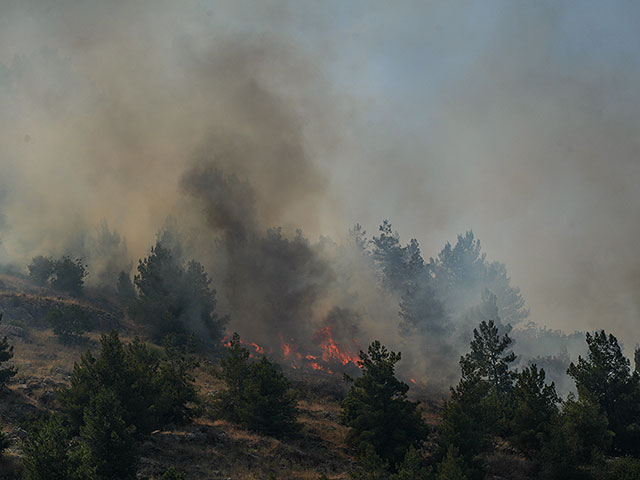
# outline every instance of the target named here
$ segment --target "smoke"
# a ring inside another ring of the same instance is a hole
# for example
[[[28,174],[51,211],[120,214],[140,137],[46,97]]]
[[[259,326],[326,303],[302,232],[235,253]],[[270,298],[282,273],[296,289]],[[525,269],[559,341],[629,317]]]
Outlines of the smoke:
[[[462,7],[443,1],[408,8],[390,17],[402,16],[407,35],[386,28],[389,11],[371,11],[362,43],[377,42],[379,50],[360,60],[389,74],[369,83],[368,98],[379,99],[363,109],[367,124],[360,125],[370,175],[345,179],[354,195],[355,217],[365,223],[388,217],[405,236],[420,238],[423,251],[433,252],[457,233],[473,228],[490,257],[506,262],[515,284],[520,286],[536,323],[569,331],[606,328],[625,341],[628,354],[637,341],[639,261],[633,239],[638,236],[640,198],[637,187],[640,173],[637,127],[640,116],[637,87],[640,70],[634,51],[640,38],[632,26],[640,17],[639,5],[614,1],[607,9],[595,2],[537,2],[525,5],[495,0]],[[384,199],[370,203],[370,192],[384,192]],[[393,137],[376,135],[383,130],[393,132]]]
[[[305,228],[314,229],[330,218],[317,210],[326,189],[325,173],[307,156],[311,150],[301,128],[310,111],[319,116],[310,124],[320,126],[325,108],[319,104],[324,86],[311,75],[312,67],[299,53],[273,35],[255,38],[215,32],[208,15],[196,3],[152,2],[113,2],[108,8],[97,2],[4,2],[2,7],[3,45],[0,67],[0,121],[3,150],[2,168],[3,260],[24,264],[37,253],[58,254],[66,251],[99,226],[102,218],[125,239],[132,259],[143,256],[166,215],[183,216],[179,179],[200,157],[215,158],[216,164],[251,182],[258,198],[255,215],[264,225],[301,223],[303,217],[317,220],[305,222]],[[327,124],[314,133],[316,145],[331,138],[331,130]],[[319,94],[292,100],[302,83]]]
[[[223,312],[232,314],[232,327],[270,342],[311,339],[319,328],[331,324],[343,344],[380,338],[393,348],[408,350],[407,362],[426,371],[446,364],[460,346],[445,345],[426,354],[419,338],[408,339],[398,332],[399,295],[381,290],[374,264],[344,235],[348,226],[361,221],[370,232],[385,217],[407,238],[417,238],[426,259],[459,233],[473,228],[491,258],[504,261],[536,323],[570,331],[607,327],[632,347],[639,313],[640,265],[634,243],[640,223],[638,110],[637,22],[640,8],[628,2],[566,4],[542,1],[527,6],[498,0],[465,7],[446,2],[386,2],[301,4],[297,2],[151,1],[128,2],[7,0],[0,7],[0,260],[23,268],[36,254],[84,256],[90,267],[89,283],[106,284],[148,252],[159,228],[173,233],[178,256],[201,260],[213,277]],[[503,282],[507,272],[495,270],[496,284]]]

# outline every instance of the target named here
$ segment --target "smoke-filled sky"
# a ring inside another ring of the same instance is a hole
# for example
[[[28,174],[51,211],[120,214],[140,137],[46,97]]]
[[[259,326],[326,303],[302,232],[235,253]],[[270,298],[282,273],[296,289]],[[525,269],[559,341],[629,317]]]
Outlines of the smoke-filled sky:
[[[534,2],[366,1],[195,1],[1,0],[0,5],[0,230],[2,260],[26,263],[35,254],[61,252],[82,232],[91,231],[104,219],[125,238],[132,260],[144,255],[168,213],[185,218],[184,174],[203,162],[212,162],[252,184],[256,197],[256,222],[261,226],[301,227],[307,236],[343,238],[351,224],[361,222],[372,235],[382,220],[388,217],[405,242],[416,236],[426,257],[433,256],[459,233],[472,228],[490,258],[505,262],[515,285],[519,285],[536,322],[565,330],[608,328],[632,345],[639,339],[635,330],[640,314],[640,260],[636,242],[640,232],[640,4],[629,1]]]

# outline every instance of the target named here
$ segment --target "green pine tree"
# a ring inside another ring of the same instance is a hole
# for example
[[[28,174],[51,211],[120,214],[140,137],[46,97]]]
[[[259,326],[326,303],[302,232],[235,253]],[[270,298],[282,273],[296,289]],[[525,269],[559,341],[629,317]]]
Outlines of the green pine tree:
[[[291,389],[291,384],[283,375],[278,365],[273,363],[264,356],[250,365],[248,375],[246,379],[239,404],[238,414],[241,422],[245,424],[248,428],[263,434],[281,437],[295,433],[299,427],[297,420],[298,411],[297,406],[297,393]]]
[[[5,449],[9,447],[10,446],[10,442],[6,435],[1,431],[0,432],[0,457],[1,457]]]
[[[249,365],[248,361],[250,356],[248,349],[242,345],[238,333],[234,333],[230,342],[227,356],[221,360],[221,377],[225,382],[227,389],[221,393],[217,406],[218,413],[223,417],[233,422],[240,422],[239,411],[240,405],[249,371]]]
[[[23,444],[24,480],[66,480],[70,478],[71,468],[68,452],[70,448],[69,433],[58,415],[50,415],[47,419],[35,425],[28,434]]]
[[[145,434],[168,422],[182,423],[192,416],[192,404],[196,399],[196,392],[190,372],[192,365],[186,358],[183,351],[174,351],[161,357],[142,342],[137,339],[127,346],[122,343],[117,332],[113,331],[101,338],[101,350],[96,358],[88,351],[74,367],[69,387],[61,389],[58,394],[61,409],[71,424],[73,432],[77,433],[84,420],[84,412],[96,392],[104,388],[108,389],[116,395],[123,409],[123,417],[126,423],[136,427],[136,434]]]
[[[519,372],[514,391],[514,407],[510,424],[512,432],[511,441],[518,447],[530,455],[534,455],[542,449],[543,445],[549,441],[554,422],[557,420],[558,412],[557,404],[560,400],[555,390],[555,384],[545,385],[545,369],[538,370],[537,365],[533,364]]]
[[[421,453],[412,446],[407,451],[403,461],[398,468],[397,473],[391,475],[389,480],[431,480],[433,476],[430,468],[427,467]]]
[[[1,366],[6,362],[13,358],[13,346],[8,344],[8,340],[5,335],[0,342],[0,387],[5,384],[8,380],[17,374],[17,369],[13,366]],[[0,313],[0,323],[2,320],[2,313]]]
[[[80,446],[81,470],[93,480],[121,480],[134,479],[136,474],[137,454],[133,434],[136,428],[126,424],[123,417],[125,412],[117,396],[112,390],[102,389],[94,394],[84,413],[84,423],[80,429]]]
[[[396,378],[394,374],[395,365],[401,358],[400,353],[391,352],[375,340],[369,347],[367,353],[360,351],[360,365],[362,369],[362,376],[355,380],[342,404],[342,409],[340,417],[342,423],[350,428],[346,441],[358,451],[365,452],[368,446],[372,446],[376,454],[389,463],[393,469],[401,462],[410,446],[418,447],[427,436],[428,430],[417,409],[418,404],[407,399],[408,385]]]
[[[600,411],[606,415],[609,423],[609,429],[615,433],[612,445],[614,449],[623,454],[640,454],[640,376],[631,372],[630,361],[624,356],[615,336],[606,334],[604,330],[593,334],[587,333],[586,338],[589,350],[587,358],[579,357],[577,364],[571,363],[567,372],[575,380],[579,396],[585,396],[599,404]]]
[[[389,480],[389,463],[378,456],[375,451],[372,445],[366,445],[361,453],[355,466],[349,473],[350,478],[353,480]]]
[[[467,480],[468,478],[465,463],[462,457],[459,456],[457,450],[452,446],[448,449],[446,457],[443,460],[437,467],[437,471],[436,480]]]
[[[185,478],[185,474],[177,471],[173,467],[169,467],[164,473],[162,477],[161,476],[161,480],[184,480]]]

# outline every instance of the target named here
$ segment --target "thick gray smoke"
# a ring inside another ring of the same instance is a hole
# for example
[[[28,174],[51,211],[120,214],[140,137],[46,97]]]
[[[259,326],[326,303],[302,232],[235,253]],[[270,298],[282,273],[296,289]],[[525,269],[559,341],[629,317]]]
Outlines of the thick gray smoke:
[[[281,340],[272,323],[282,325],[283,336],[312,338],[319,328],[331,323],[345,343],[382,338],[393,348],[408,349],[408,363],[422,372],[451,363],[465,339],[441,345],[437,336],[430,347],[398,331],[401,292],[383,291],[374,263],[344,232],[358,220],[372,233],[383,218],[389,218],[405,238],[418,238],[425,262],[458,234],[473,228],[491,259],[503,260],[531,310],[530,321],[569,331],[608,327],[631,347],[636,343],[640,265],[633,241],[638,235],[640,163],[637,41],[640,7],[629,2],[565,4],[546,0],[525,5],[495,0],[470,7],[444,2],[357,2],[347,8],[341,3],[208,1],[141,1],[6,0],[0,4],[0,262],[23,268],[36,254],[83,256],[89,264],[91,283],[106,284],[146,254],[169,215],[184,257],[200,259],[214,278],[222,309],[233,316],[231,327],[249,331],[273,344]],[[471,297],[456,298],[467,310],[479,301],[477,288]]]

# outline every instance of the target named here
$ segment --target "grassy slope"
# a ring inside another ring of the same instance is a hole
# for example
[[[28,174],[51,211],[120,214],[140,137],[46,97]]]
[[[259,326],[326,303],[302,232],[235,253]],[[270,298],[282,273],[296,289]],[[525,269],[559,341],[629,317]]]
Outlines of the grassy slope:
[[[346,479],[354,459],[344,443],[346,428],[338,423],[339,399],[346,389],[339,378],[311,372],[287,371],[300,393],[300,411],[301,433],[295,438],[283,441],[254,434],[227,422],[214,419],[204,414],[188,425],[155,432],[141,445],[140,478],[157,479],[170,465],[186,473],[189,480],[212,479],[248,479],[263,480],[273,473],[278,480],[316,480],[322,472],[332,479]],[[123,313],[117,305],[99,292],[88,291],[87,297],[81,300],[72,299],[31,285],[22,279],[0,274],[0,310],[6,313],[1,325],[19,326],[21,336],[9,335],[10,343],[14,345],[14,359],[19,371],[6,392],[0,392],[0,427],[13,439],[13,444],[0,463],[0,480],[19,478],[21,443],[26,432],[20,430],[21,421],[33,412],[55,408],[55,390],[68,382],[74,363],[88,349],[99,349],[100,331],[92,332],[86,345],[61,345],[43,320],[49,309],[60,304],[77,304],[89,311],[104,332],[117,324],[122,338],[125,342],[143,334]],[[529,479],[528,466],[521,457],[507,449],[500,449],[486,460],[490,474],[499,474],[501,478]],[[225,386],[215,375],[215,363],[205,359],[194,374],[204,406]],[[438,422],[437,407],[432,403],[423,413],[427,423],[433,426]],[[413,392],[421,397],[430,396],[428,392],[413,388]]]
[[[253,434],[229,423],[203,416],[187,426],[155,432],[142,444],[140,470],[144,478],[158,478],[169,465],[184,471],[189,479],[231,478],[236,479],[264,479],[272,472],[280,479],[317,479],[321,472],[335,479],[345,478],[352,459],[344,444],[346,429],[337,423],[339,404],[337,400],[318,394],[318,385],[310,387],[301,383],[303,394],[299,405],[302,430],[296,438],[285,441]],[[0,467],[0,472],[19,467],[23,433],[20,429],[21,420],[40,409],[48,410],[55,407],[54,390],[67,383],[74,364],[87,348],[94,350],[99,347],[100,332],[91,333],[87,344],[74,346],[61,345],[42,319],[48,310],[57,304],[76,303],[93,312],[104,330],[108,328],[121,313],[104,298],[94,297],[90,291],[87,299],[79,301],[33,287],[19,278],[0,275],[0,311],[6,312],[2,324],[21,327],[20,336],[9,335],[9,340],[14,346],[14,360],[19,372],[5,392],[0,393],[0,426],[14,441]],[[205,360],[195,374],[201,397],[206,401],[215,397],[215,393],[223,388],[223,383],[214,375],[214,366]],[[125,318],[121,318],[121,337],[126,341],[141,333]]]

